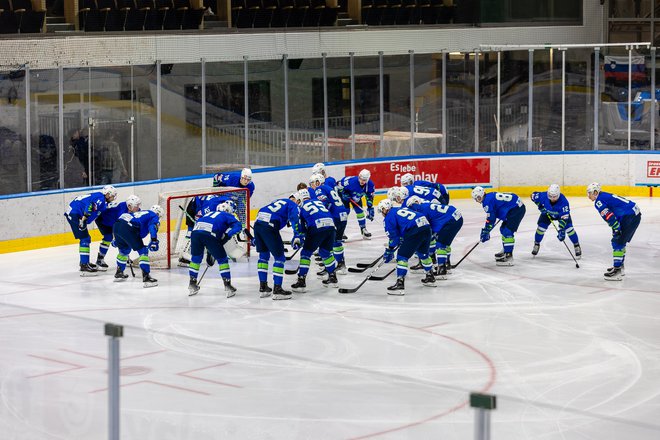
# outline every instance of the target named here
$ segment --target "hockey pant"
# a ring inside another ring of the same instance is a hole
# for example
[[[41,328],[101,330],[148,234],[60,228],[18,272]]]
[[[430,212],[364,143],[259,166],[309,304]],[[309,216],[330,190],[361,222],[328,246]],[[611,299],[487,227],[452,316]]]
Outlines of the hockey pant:
[[[641,213],[636,215],[627,215],[622,217],[619,221],[621,229],[621,234],[611,240],[613,252],[613,267],[619,267],[624,264],[627,243],[631,241],[641,221]]]
[[[220,274],[223,279],[231,280],[231,276],[228,257],[224,248],[222,241],[217,238],[215,234],[200,230],[192,231],[191,240],[191,261],[189,265],[189,274],[191,278],[197,278],[201,264],[204,258],[204,249],[215,258],[218,264]]]
[[[520,207],[515,207],[508,211],[507,215],[500,228],[501,236],[502,236],[503,250],[506,253],[512,253],[514,248],[515,242],[514,235],[518,228],[525,214],[526,210],[525,205],[521,205]]]
[[[397,267],[396,272],[398,278],[406,277],[408,268],[408,260],[416,253],[426,272],[430,271],[432,267],[432,262],[429,253],[432,233],[429,225],[423,225],[425,226],[413,228],[404,234],[402,242],[397,252]]]
[[[319,254],[322,259],[326,270],[330,273],[334,272],[336,268],[336,262],[333,253],[333,243],[335,243],[335,227],[325,227],[320,229],[314,228],[309,228],[306,234],[304,245],[301,250],[300,263],[298,275],[303,277],[307,275],[309,269],[311,256],[316,249],[319,248]]]
[[[117,265],[120,270],[124,272],[131,250],[137,251],[139,255],[139,264],[140,268],[144,274],[150,273],[150,262],[148,253],[148,249],[144,244],[140,235],[140,229],[135,227],[122,220],[116,222],[113,228],[113,233],[115,237],[115,244],[118,246]]]

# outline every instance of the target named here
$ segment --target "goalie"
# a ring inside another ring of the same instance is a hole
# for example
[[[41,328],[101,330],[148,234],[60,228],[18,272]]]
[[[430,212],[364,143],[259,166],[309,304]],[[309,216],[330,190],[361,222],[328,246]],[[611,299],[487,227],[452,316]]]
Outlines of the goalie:
[[[234,215],[234,205],[231,200],[218,205],[215,212],[206,214],[197,221],[191,236],[191,261],[189,267],[189,273],[190,277],[189,290],[191,296],[197,294],[200,288],[197,282],[197,278],[205,249],[207,253],[206,261],[209,267],[214,265],[216,259],[218,261],[219,269],[224,285],[227,299],[235,295],[236,289],[231,283],[231,276],[227,252],[224,246],[231,241],[242,230],[242,225]]]

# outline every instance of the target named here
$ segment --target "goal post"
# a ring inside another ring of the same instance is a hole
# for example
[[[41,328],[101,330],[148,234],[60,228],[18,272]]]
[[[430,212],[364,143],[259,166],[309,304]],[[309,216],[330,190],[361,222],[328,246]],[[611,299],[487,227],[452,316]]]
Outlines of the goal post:
[[[161,226],[158,233],[158,237],[162,247],[158,252],[150,253],[151,267],[171,269],[174,260],[178,260],[185,246],[187,229],[186,223],[187,209],[189,202],[197,197],[213,195],[218,196],[227,196],[235,202],[237,207],[235,213],[243,228],[250,230],[250,197],[248,188],[226,187],[211,188],[207,187],[184,190],[164,192],[159,195],[159,204],[164,210],[165,218],[161,220]],[[245,252],[248,256],[250,249],[249,240],[241,244],[245,246]]]

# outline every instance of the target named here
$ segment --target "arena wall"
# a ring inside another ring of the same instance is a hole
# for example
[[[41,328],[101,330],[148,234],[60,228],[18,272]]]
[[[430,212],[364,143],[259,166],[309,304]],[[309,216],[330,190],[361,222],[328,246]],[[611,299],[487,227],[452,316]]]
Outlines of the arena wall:
[[[371,161],[347,161],[328,164],[326,173],[337,178],[348,174],[355,174],[362,168],[371,169],[379,198],[407,172],[447,184],[452,198],[469,197],[470,189],[477,184],[526,196],[533,191],[543,190],[553,183],[561,184],[563,193],[569,196],[585,196],[586,185],[597,180],[608,190],[624,196],[651,196],[655,185],[660,185],[660,156],[653,152],[576,152],[572,153],[549,153],[484,155],[468,154],[441,156],[383,158]],[[0,253],[75,243],[63,214],[70,201],[78,195],[89,193],[89,188],[23,194],[0,197],[0,211],[5,219],[0,225]],[[274,199],[289,196],[299,182],[307,182],[311,171],[309,166],[292,166],[292,167],[255,169],[253,180],[257,189],[251,201],[252,219],[257,209]],[[212,175],[116,185],[121,200],[132,194],[137,194],[143,202],[146,209],[157,202],[161,192],[211,187]],[[93,231],[93,239],[99,239],[97,231]]]

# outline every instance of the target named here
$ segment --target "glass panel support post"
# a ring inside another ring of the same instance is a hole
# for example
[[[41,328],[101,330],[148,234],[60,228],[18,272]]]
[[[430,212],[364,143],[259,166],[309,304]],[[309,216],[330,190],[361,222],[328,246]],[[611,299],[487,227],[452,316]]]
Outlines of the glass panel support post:
[[[290,146],[289,117],[288,80],[288,55],[284,53],[283,58],[283,70],[284,92],[284,119],[285,141],[285,164],[290,166]]]
[[[594,60],[593,64],[594,78],[594,120],[593,147],[594,151],[599,150],[599,117],[601,97],[600,90],[600,47],[594,47]]]
[[[350,108],[351,140],[351,158],[355,160],[355,87],[354,64],[354,52],[349,52],[350,76]]]
[[[207,174],[207,131],[206,122],[207,124],[206,114],[206,59],[202,57],[200,61],[201,65],[201,146],[202,154],[201,158],[202,162],[202,174]]]
[[[157,86],[156,101],[157,105],[156,114],[156,121],[157,131],[156,135],[157,141],[157,179],[162,179],[162,122],[161,118],[162,114],[162,92],[161,94],[162,83],[161,60],[157,60],[157,67],[156,71],[157,77]],[[91,158],[91,151],[90,156]]]
[[[329,157],[328,146],[329,127],[328,124],[328,100],[327,77],[327,53],[323,52],[322,55],[323,79],[323,105],[324,125],[323,148],[323,153],[324,161],[327,162]]]
[[[417,130],[416,126],[418,114],[416,110],[415,93],[414,89],[415,85],[414,74],[415,74],[414,63],[414,51],[409,49],[409,86],[410,96],[409,100],[410,104],[409,114],[410,122],[410,155],[415,155],[415,134]]]
[[[534,72],[533,68],[534,56],[534,50],[529,48],[528,65],[528,133],[527,146],[530,153],[533,149],[533,138],[532,140],[533,132],[533,78]]]
[[[380,147],[379,156],[382,157],[383,146],[384,138],[384,76],[384,68],[383,64],[384,60],[384,55],[383,51],[378,51],[379,63],[379,131],[380,141],[379,143]]]
[[[474,151],[479,153],[479,127],[480,119],[479,104],[480,106],[479,97],[479,52],[475,52],[474,55]]]
[[[248,57],[244,55],[243,59],[244,89],[244,166],[249,167],[249,98],[248,73]]]
[[[446,77],[447,53],[443,52],[442,55],[442,95],[441,101],[442,113],[442,122],[441,120],[442,128],[442,153],[445,154],[447,153],[447,122],[446,81]]]
[[[470,393],[470,406],[475,409],[475,433],[474,440],[490,440],[491,436],[490,412],[496,409],[496,397],[497,396],[477,393]]]
[[[26,165],[26,186],[27,192],[32,192],[32,169],[31,162],[32,164],[31,131],[31,97],[30,93],[31,85],[31,70],[27,64],[25,68],[25,131]]]
[[[107,323],[104,325],[104,333],[108,338],[108,440],[120,440],[120,338],[123,337],[123,326]]]

